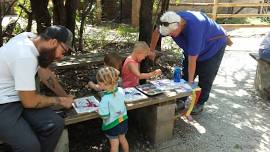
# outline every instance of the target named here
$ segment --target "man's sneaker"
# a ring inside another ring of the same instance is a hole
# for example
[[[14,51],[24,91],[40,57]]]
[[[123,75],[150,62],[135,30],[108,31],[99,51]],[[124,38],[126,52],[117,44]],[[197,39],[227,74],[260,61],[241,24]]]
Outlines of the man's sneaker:
[[[191,113],[191,115],[196,115],[200,114],[203,110],[203,107],[204,105],[197,104],[193,109]]]

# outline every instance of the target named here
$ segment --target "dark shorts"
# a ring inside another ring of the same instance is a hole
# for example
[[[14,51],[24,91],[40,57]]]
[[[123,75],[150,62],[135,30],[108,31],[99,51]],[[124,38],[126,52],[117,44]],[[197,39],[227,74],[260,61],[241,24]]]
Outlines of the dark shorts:
[[[122,122],[116,126],[108,130],[105,130],[104,132],[106,136],[110,139],[113,139],[118,138],[118,135],[126,134],[128,130],[128,120],[126,120]]]

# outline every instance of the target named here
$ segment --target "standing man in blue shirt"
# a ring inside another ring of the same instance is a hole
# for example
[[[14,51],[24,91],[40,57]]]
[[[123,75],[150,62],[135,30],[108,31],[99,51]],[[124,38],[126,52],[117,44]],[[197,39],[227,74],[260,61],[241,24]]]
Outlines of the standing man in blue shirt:
[[[183,49],[185,58],[183,62],[183,78],[191,84],[192,84],[197,75],[199,77],[199,81],[198,85],[202,88],[202,92],[197,105],[193,110],[191,114],[198,114],[203,111],[204,103],[208,100],[210,91],[214,80],[218,71],[225,49],[227,41],[227,37],[224,29],[214,21],[201,12],[189,11],[182,11],[177,13],[170,11],[163,14],[160,18],[160,26],[153,32],[151,41],[150,48],[152,52],[149,56],[153,58],[155,55],[155,48],[157,43],[160,36],[171,36],[178,46]]]

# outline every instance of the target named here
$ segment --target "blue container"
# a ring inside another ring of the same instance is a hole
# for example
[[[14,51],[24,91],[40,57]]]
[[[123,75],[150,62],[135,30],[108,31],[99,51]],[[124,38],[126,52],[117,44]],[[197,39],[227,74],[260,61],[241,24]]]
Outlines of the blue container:
[[[181,68],[179,67],[174,67],[174,69],[173,78],[174,82],[180,82],[181,80]]]

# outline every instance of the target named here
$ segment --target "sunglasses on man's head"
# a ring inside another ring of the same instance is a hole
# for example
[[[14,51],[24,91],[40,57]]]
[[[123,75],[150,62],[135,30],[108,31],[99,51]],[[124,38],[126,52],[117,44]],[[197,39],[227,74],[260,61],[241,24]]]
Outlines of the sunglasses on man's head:
[[[177,22],[160,22],[160,25],[163,26],[167,27],[168,26],[171,24],[175,23],[179,23]]]

